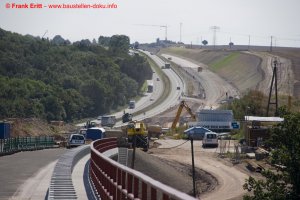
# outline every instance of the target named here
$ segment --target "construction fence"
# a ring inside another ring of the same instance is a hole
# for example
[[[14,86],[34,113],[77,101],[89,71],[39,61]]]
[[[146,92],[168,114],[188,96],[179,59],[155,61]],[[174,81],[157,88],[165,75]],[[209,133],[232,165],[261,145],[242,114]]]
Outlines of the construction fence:
[[[36,136],[32,137],[18,137],[14,138],[0,139],[0,156],[8,154],[10,154],[21,151],[27,151],[43,149],[48,148],[53,148],[55,143],[54,141],[54,137],[52,136]]]

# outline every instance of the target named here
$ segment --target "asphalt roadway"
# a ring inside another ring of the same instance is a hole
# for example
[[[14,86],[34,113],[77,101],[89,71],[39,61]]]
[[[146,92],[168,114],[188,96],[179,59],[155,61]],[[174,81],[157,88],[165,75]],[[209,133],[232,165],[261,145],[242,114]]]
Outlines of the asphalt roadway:
[[[29,151],[21,152],[10,155],[0,157],[0,200],[4,200],[11,199],[17,192],[19,187],[21,187],[23,183],[31,177],[38,173],[41,169],[57,160],[66,150],[65,148],[58,148],[54,149],[49,149],[34,151]]]

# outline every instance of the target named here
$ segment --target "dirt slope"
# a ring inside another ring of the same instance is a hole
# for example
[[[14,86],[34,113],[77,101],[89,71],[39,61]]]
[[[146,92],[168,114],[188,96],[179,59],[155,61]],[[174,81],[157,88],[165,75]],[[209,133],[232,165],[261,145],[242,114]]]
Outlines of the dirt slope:
[[[273,52],[274,55],[280,56],[286,58],[287,58],[291,61],[292,69],[294,77],[294,82],[292,82],[293,86],[293,88],[292,95],[296,97],[300,97],[300,49],[296,49],[290,48],[291,49],[287,49]]]
[[[175,55],[189,60],[200,66],[204,64],[208,66],[210,70],[216,73],[223,78],[232,84],[242,92],[246,91],[248,89],[257,87],[258,83],[263,80],[263,73],[261,72],[260,65],[262,61],[260,57],[253,55],[246,54],[241,52],[225,51],[214,51],[197,49],[171,48],[166,49],[162,49],[160,53],[166,53]]]
[[[42,135],[55,136],[62,135],[67,132],[71,132],[76,130],[76,127],[73,126],[68,124],[64,124],[63,126],[58,126],[52,125],[40,119],[34,118],[23,118],[25,119],[19,118],[12,118],[7,120],[11,123],[11,137],[15,137],[34,136],[44,136]]]
[[[296,77],[300,77],[300,50],[287,48],[285,49],[279,49],[271,54],[271,53],[259,51],[239,51],[217,50],[216,51],[199,49],[194,49],[176,48],[161,49],[161,53],[167,53],[188,59],[198,65],[204,64],[207,65],[210,70],[216,73],[240,90],[242,93],[250,89],[257,89],[267,94],[271,83],[273,66],[272,64],[275,57],[279,60],[278,68],[278,89],[279,94],[290,94],[294,96],[300,96],[300,79]]]

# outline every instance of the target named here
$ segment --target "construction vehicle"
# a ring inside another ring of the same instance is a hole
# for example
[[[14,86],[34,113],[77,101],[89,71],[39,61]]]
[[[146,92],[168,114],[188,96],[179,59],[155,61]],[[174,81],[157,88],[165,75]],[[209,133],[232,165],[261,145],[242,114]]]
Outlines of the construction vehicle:
[[[147,127],[148,133],[148,137],[150,138],[152,137],[159,138],[159,137],[162,133],[162,127],[159,125],[150,125]]]
[[[134,109],[135,107],[135,102],[136,104],[135,100],[130,100],[129,105],[129,109]]]
[[[122,117],[122,122],[125,123],[131,121],[132,121],[132,116],[133,118],[132,114],[128,113],[125,113],[125,111]]]
[[[135,147],[139,148],[143,148],[144,151],[148,151],[149,146],[148,133],[146,127],[146,125],[141,121],[131,121],[125,126],[127,127],[123,127],[123,131],[125,131],[128,139],[128,143],[135,148]]]
[[[97,125],[96,122],[88,121],[87,121],[84,127],[87,129],[94,127],[98,126]]]
[[[171,129],[174,130],[175,130],[176,126],[178,122],[183,108],[185,108],[191,116],[192,120],[194,121],[196,120],[196,116],[193,113],[190,108],[183,99],[180,104],[175,118],[172,124]]]
[[[116,123],[116,116],[112,115],[105,115],[107,116],[102,116],[101,122],[101,126],[103,127],[105,126],[109,127],[113,127]]]
[[[164,68],[169,69],[171,67],[170,63],[167,63],[166,61]]]

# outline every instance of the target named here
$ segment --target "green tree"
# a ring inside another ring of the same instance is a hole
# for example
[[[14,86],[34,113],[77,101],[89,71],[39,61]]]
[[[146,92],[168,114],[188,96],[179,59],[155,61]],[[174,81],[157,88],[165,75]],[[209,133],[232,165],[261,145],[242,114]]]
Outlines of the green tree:
[[[285,113],[284,118],[284,122],[280,124],[272,130],[270,142],[268,143],[276,150],[272,151],[271,160],[272,163],[284,166],[284,167],[276,172],[270,171],[266,171],[261,174],[265,177],[265,180],[256,180],[252,177],[248,178],[243,188],[249,191],[253,191],[253,196],[248,195],[243,198],[247,200],[269,199],[273,200],[278,199],[289,199],[293,200],[300,199],[300,129],[300,113],[292,113],[286,114],[286,111],[280,113]]]
[[[128,36],[122,35],[113,35],[110,40],[109,43],[109,48],[110,52],[114,55],[123,55],[128,53],[130,45],[130,41]]]
[[[152,74],[151,68],[144,58],[137,56],[132,57],[128,55],[129,45],[129,38],[124,35],[118,35],[110,37],[106,37],[100,36],[98,41],[100,45],[91,45],[90,40],[82,40],[69,45],[69,42],[60,36],[55,36],[51,41],[28,35],[24,36],[6,31],[0,29],[0,118],[13,117],[38,117],[45,118],[49,120],[63,120],[72,121],[79,118],[96,116],[105,113],[110,112],[110,109],[125,105],[129,99],[137,95],[141,86]]]
[[[224,109],[232,109],[236,120],[237,119],[243,119],[244,116],[247,115],[263,116],[266,114],[265,109],[266,111],[266,106],[265,102],[267,102],[267,98],[262,92],[254,90],[251,90],[240,99],[237,99],[225,106],[224,105]]]

